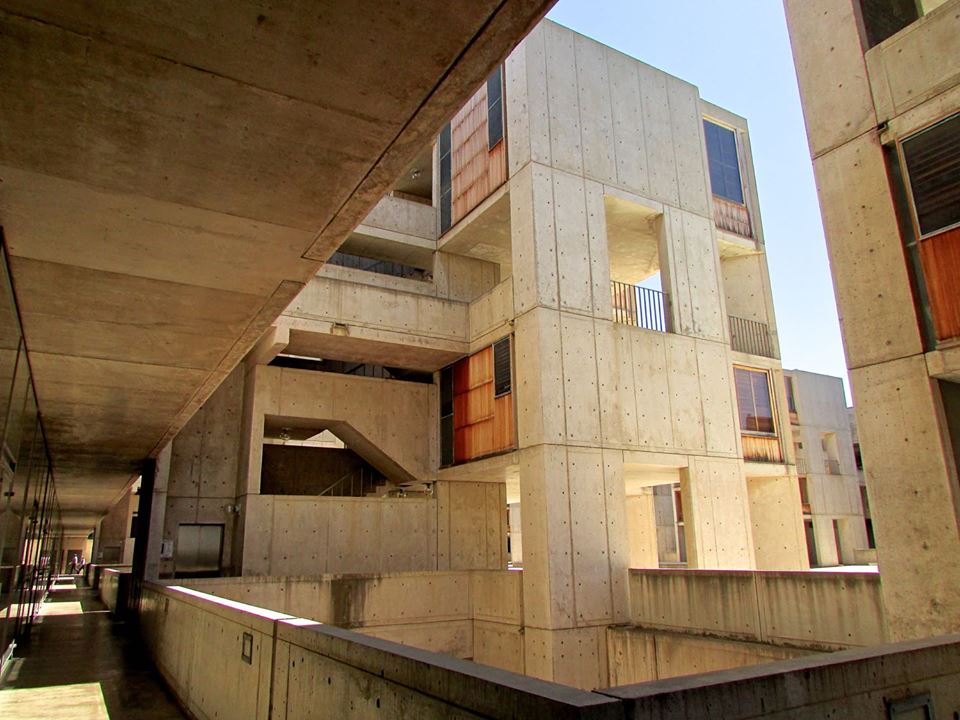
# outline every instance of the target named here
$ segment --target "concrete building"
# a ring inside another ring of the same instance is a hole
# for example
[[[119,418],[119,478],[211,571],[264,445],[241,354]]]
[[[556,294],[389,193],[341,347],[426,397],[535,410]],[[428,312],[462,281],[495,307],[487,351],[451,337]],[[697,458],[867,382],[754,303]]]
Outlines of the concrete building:
[[[338,717],[649,717],[683,706],[692,715],[898,710],[960,707],[957,684],[960,638],[876,649],[890,637],[876,574],[808,574],[802,510],[746,122],[700,99],[697,88],[553,23],[536,23],[546,6],[520,2],[394,6],[362,19],[334,2],[319,24],[299,5],[191,14],[187,6],[90,16],[46,4],[0,15],[17,51],[2,75],[17,112],[3,123],[4,221],[14,293],[9,292],[13,401],[35,430],[10,471],[17,545],[10,574],[21,598],[5,610],[18,639],[44,595],[70,527],[98,527],[97,556],[137,513],[132,568],[102,567],[101,598],[111,612],[137,612],[139,634],[166,685],[192,717],[304,718],[327,712]],[[76,124],[52,158],[27,126],[39,108]],[[440,43],[426,52],[422,30],[430,22]],[[57,300],[56,283],[76,291],[72,302]],[[736,669],[724,677],[677,676]],[[7,445],[24,434],[6,423]],[[167,107],[176,131],[154,115]],[[135,173],[139,159],[157,174]]]
[[[784,375],[804,518],[806,545],[811,566],[858,565],[872,561],[864,515],[864,503],[849,414],[846,405],[842,379],[798,370],[787,370]]]
[[[475,625],[470,643],[457,622],[409,628],[391,638],[583,688],[609,684],[606,629],[629,619],[628,568],[807,569],[800,502],[746,121],[701,99],[695,87],[548,21],[538,26],[487,80],[284,312],[262,340],[160,455],[154,489],[148,577],[177,578],[216,575],[279,577],[337,573],[456,572],[524,568],[511,621]]]
[[[887,611],[895,638],[913,638],[958,631],[960,624],[960,495],[956,470],[960,435],[960,296],[958,254],[960,132],[960,1],[787,0],[785,4],[834,280],[853,395]]]

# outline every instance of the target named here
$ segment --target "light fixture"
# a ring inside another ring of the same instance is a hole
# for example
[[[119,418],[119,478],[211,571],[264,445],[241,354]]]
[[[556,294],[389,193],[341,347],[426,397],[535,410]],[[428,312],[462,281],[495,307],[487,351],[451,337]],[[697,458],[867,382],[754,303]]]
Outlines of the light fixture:
[[[332,324],[330,332],[334,335],[339,336],[349,336],[349,327],[345,323],[341,323],[337,322]]]

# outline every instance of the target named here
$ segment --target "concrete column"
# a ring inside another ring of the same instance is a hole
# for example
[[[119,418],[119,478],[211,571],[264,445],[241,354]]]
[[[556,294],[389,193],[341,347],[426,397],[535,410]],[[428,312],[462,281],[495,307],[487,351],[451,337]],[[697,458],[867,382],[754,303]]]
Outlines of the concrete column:
[[[659,568],[656,519],[652,488],[643,488],[643,492],[639,495],[627,496],[625,508],[629,547],[629,568]]]
[[[557,170],[531,163],[522,170],[511,186],[515,303],[516,385],[524,571],[525,672],[529,675],[586,688],[604,686],[608,680],[605,626],[628,618],[627,572],[629,556],[626,527],[622,451],[603,448],[596,343],[596,324],[610,322],[610,298],[602,199],[596,185]]]
[[[851,375],[867,485],[876,538],[883,593],[892,640],[902,640],[955,632],[960,628],[960,593],[955,580],[960,576],[960,522],[956,505],[958,489],[938,388],[928,375],[923,356],[915,356],[852,370]]]
[[[164,535],[165,518],[172,451],[173,442],[166,445],[157,456],[153,490],[151,502],[150,525],[148,532],[147,555],[144,576],[144,580],[158,580],[160,575],[161,546]]]
[[[508,560],[506,544],[507,528],[506,490],[504,482],[440,481],[435,484],[437,503],[437,562],[439,570],[506,569]]]

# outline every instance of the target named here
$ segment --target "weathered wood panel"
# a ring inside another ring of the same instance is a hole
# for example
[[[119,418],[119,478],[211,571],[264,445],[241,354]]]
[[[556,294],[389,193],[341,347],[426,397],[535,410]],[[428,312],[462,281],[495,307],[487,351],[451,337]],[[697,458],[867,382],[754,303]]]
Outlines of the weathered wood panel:
[[[455,115],[451,122],[452,152],[452,226],[457,223],[501,185],[507,178],[505,137],[492,148],[488,147],[487,87],[485,82],[461,110]]]
[[[920,254],[928,296],[932,311],[936,336],[939,341],[960,337],[960,227],[958,227],[920,241]]]

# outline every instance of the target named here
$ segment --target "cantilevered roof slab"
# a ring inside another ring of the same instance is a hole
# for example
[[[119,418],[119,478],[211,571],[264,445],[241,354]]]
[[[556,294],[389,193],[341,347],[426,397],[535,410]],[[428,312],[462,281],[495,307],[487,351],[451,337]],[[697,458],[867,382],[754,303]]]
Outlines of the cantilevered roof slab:
[[[0,220],[11,256],[11,269],[65,513],[102,513],[135,472],[138,463],[168,442],[441,126],[552,4],[552,0],[501,0],[392,2],[205,0],[106,1],[97,3],[0,0]]]

